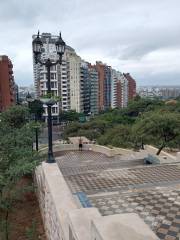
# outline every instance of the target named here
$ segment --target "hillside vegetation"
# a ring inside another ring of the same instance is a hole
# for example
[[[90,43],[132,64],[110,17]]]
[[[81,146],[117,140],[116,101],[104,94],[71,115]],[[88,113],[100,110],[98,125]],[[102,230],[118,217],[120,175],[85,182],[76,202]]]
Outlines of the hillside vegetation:
[[[165,101],[167,102],[157,99],[153,100],[149,99],[143,99],[137,96],[134,100],[130,102],[127,108],[121,109],[116,109],[110,110],[90,119],[90,121],[84,123],[74,122],[67,126],[64,132],[64,138],[66,139],[70,136],[85,136],[92,140],[96,140],[97,144],[103,145],[127,148],[132,148],[136,149],[143,148],[144,144],[151,144],[159,148],[158,155],[164,147],[176,148],[180,148],[180,99]]]

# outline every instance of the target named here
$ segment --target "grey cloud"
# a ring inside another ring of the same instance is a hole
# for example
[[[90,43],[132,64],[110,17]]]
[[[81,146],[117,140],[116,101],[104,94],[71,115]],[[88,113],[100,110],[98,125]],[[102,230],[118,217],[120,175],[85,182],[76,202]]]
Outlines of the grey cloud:
[[[72,9],[74,5],[73,1],[53,0],[19,0],[1,0],[0,5],[0,24],[6,24],[9,22],[13,25],[19,26],[18,25],[31,27],[35,25],[40,25],[42,21],[43,22],[49,21],[47,22],[56,21],[62,21]],[[55,25],[58,22],[54,22]]]
[[[31,44],[31,36],[39,29],[43,32],[51,32],[55,34],[62,30],[64,39],[67,43],[76,49],[77,53],[87,59],[91,56],[95,56],[93,61],[106,59],[107,64],[113,59],[119,66],[120,70],[125,71],[121,68],[132,70],[129,62],[133,61],[137,64],[142,61],[145,56],[155,51],[172,49],[176,50],[180,49],[180,17],[179,12],[180,4],[180,0],[152,0],[150,1],[140,0],[53,0],[0,0],[0,27],[1,31],[0,46],[0,54],[7,54],[13,59],[16,73],[15,76],[18,82],[22,84],[22,79],[27,79],[32,82],[32,67]],[[146,71],[139,63],[139,71],[142,76],[146,76],[141,78],[144,83],[148,79],[157,80],[151,74],[151,70],[149,70],[147,65],[152,63],[146,62]],[[23,74],[21,70],[21,55],[27,58],[26,64],[22,64],[24,69]],[[162,79],[167,82],[166,74],[162,74]],[[166,67],[163,71],[166,72]]]
[[[156,30],[145,28],[141,30],[139,28],[138,31],[132,27],[131,31],[122,31],[123,35],[119,32],[110,33],[106,30],[100,35],[94,37],[86,34],[87,38],[79,38],[77,42],[77,47],[82,50],[83,49],[90,49],[88,50],[98,49],[100,45],[105,54],[110,57],[115,57],[121,59],[140,59],[146,55],[150,53],[159,49],[180,47],[180,40],[179,42],[180,36],[180,25],[175,28],[169,29],[164,28],[154,29]]]
[[[27,23],[31,22],[33,24],[32,20],[39,15],[38,14],[38,13],[40,9],[38,5],[39,5],[37,0],[37,2],[32,0],[31,1],[15,0],[1,0],[0,5],[0,17],[1,23],[3,22],[7,23],[8,22],[20,23],[22,24],[23,22]]]

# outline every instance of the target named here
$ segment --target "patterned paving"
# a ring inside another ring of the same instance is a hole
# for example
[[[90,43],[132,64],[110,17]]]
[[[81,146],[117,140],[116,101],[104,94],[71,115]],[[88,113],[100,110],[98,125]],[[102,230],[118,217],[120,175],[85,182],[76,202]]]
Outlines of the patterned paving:
[[[75,175],[79,173],[82,173],[92,171],[106,170],[111,169],[122,168],[126,168],[130,166],[139,166],[143,164],[143,159],[134,159],[130,156],[125,158],[119,155],[118,155],[114,157],[109,157],[103,154],[90,151],[86,151],[80,152],[79,151],[73,152],[69,151],[71,152],[62,152],[56,153],[56,156],[58,156],[58,164],[62,171],[64,175]]]
[[[74,175],[64,175],[67,182],[71,189],[73,193],[82,191],[88,194],[97,193],[95,192],[113,191],[122,190],[132,188],[136,188],[155,185],[156,186],[160,184],[162,185],[165,184],[165,185],[174,183],[179,182],[180,178],[180,168],[175,165],[164,165],[166,166],[145,167],[120,169],[104,171],[103,169],[96,171],[88,172]]]
[[[137,192],[130,191],[122,194],[117,193],[113,195],[88,196],[91,205],[98,208],[102,215],[109,215],[123,213],[129,213],[134,212],[138,214],[151,228],[157,235],[160,239],[179,240],[180,232],[180,190],[176,190],[175,187],[173,188],[166,188],[145,190],[140,190]],[[180,188],[180,186],[177,187]]]
[[[122,157],[118,155],[115,157],[109,157],[103,154],[89,151],[85,151],[81,152],[78,151],[74,152],[62,152],[56,153],[56,156],[58,156],[58,164],[64,176],[71,176],[83,173],[90,172],[95,172],[104,170],[122,168],[126,168],[130,166],[135,166],[133,167],[139,166],[143,164],[143,159],[134,159],[130,157],[126,158],[122,158]]]
[[[132,212],[136,212],[151,228],[158,236],[160,239],[167,240],[179,240],[180,232],[180,165],[176,164],[162,165],[144,166],[142,159],[134,160],[130,155],[127,159],[120,156],[113,158],[108,157],[102,154],[86,151],[88,152],[64,152],[63,155],[58,158],[58,164],[73,194],[78,197],[83,207],[87,207],[94,206],[98,208],[102,215],[107,215]]]

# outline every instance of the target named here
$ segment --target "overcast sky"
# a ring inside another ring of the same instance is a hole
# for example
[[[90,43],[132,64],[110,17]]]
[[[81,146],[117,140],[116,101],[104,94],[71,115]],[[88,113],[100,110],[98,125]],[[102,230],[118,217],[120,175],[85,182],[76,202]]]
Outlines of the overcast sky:
[[[42,32],[50,32],[57,35],[61,29],[63,38],[67,44],[73,47],[82,58],[93,63],[97,60],[101,60],[109,65],[122,72],[130,72],[137,81],[137,85],[180,85],[180,0],[0,0],[0,54],[6,54],[12,59],[14,66],[14,73],[16,82],[20,85],[25,86],[33,83],[31,42],[33,34],[37,33],[38,29]]]

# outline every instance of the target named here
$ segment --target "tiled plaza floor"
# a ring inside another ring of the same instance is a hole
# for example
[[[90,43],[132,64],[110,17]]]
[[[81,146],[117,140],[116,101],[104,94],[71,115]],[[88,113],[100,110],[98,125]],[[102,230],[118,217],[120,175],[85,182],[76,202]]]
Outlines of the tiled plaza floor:
[[[130,213],[134,212],[138,214],[151,228],[158,236],[161,239],[166,239],[179,240],[180,232],[180,185],[178,191],[175,186],[175,188],[164,188],[158,189],[140,190],[135,192],[131,191],[122,193],[118,193],[110,195],[88,196],[89,200],[94,207],[98,208],[102,215],[109,215],[123,213]]]
[[[72,151],[68,152],[57,152],[56,154],[58,157],[58,162],[59,166],[63,172],[64,175],[71,175],[75,174],[75,175],[82,172],[83,173],[89,171],[105,170],[110,169],[114,169],[119,167],[121,168],[131,166],[137,166],[142,165],[143,161],[143,159],[139,159],[135,160],[134,159],[130,157],[126,157],[126,158],[119,155],[118,155],[114,157],[109,157],[103,154],[90,151],[83,151],[81,152],[77,151],[73,152]]]
[[[179,166],[173,165],[163,165],[165,166],[145,167],[116,169],[110,170],[102,170],[104,168],[96,169],[96,171],[92,171],[70,175],[64,175],[64,176],[72,191],[72,192],[76,192],[81,191],[87,194],[91,194],[96,192],[113,191],[119,190],[123,189],[136,188],[155,185],[165,185],[173,183],[179,182],[180,178],[180,170]]]
[[[73,194],[79,194],[87,199],[82,205],[86,207],[86,201],[88,202],[87,206],[93,206],[98,208],[102,215],[108,215],[131,212],[136,212],[151,228],[158,236],[160,239],[169,240],[179,240],[180,230],[180,165],[176,164],[147,166],[142,165],[142,160],[135,161],[131,159],[124,159],[118,156],[114,158],[110,158],[102,154],[86,151],[88,152],[64,152],[62,156],[58,159],[58,164]]]

